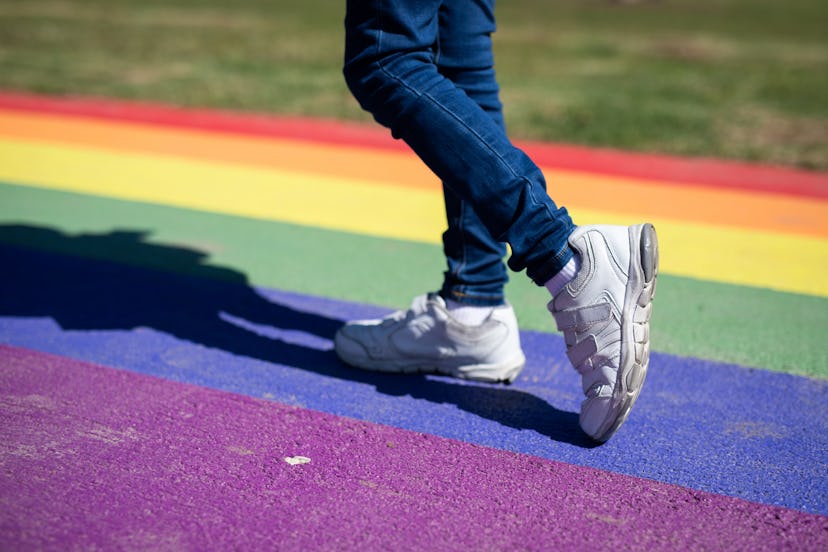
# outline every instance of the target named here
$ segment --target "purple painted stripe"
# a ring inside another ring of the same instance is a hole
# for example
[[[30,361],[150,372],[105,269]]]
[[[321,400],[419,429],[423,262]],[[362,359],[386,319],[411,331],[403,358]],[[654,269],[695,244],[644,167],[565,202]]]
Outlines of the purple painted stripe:
[[[0,549],[144,548],[189,550],[242,548],[379,549],[541,549],[626,548],[635,549],[716,548],[825,550],[828,545],[828,517],[781,508],[471,444],[104,367],[4,345],[0,349],[0,464]],[[310,458],[310,463],[292,465],[284,459],[299,456]]]

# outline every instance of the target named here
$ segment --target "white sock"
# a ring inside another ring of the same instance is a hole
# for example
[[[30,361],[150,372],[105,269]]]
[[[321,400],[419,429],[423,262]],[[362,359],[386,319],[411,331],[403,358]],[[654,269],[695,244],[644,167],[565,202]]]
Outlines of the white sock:
[[[446,302],[447,309],[453,318],[457,321],[468,326],[477,326],[483,323],[495,307],[487,306],[478,306],[468,305],[449,299]]]
[[[554,276],[544,284],[553,297],[559,293],[577,274],[581,265],[579,256],[576,253],[569,262]]]

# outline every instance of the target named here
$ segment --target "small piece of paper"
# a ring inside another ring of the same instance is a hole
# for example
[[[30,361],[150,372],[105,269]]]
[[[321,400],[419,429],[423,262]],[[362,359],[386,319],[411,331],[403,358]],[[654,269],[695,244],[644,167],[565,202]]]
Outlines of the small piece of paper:
[[[291,465],[305,464],[311,462],[310,458],[302,456],[294,456],[290,457],[284,457],[284,461]]]

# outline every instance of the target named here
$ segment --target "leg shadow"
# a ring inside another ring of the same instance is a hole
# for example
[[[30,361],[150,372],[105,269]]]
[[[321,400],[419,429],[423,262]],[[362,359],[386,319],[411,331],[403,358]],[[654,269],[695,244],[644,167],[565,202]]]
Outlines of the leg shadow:
[[[68,235],[54,229],[20,225],[0,225],[0,284],[0,316],[51,317],[65,330],[128,330],[145,326],[183,340],[254,359],[281,364],[332,377],[369,384],[385,395],[408,396],[436,403],[453,404],[463,410],[512,428],[533,430],[550,438],[584,447],[593,446],[578,428],[577,414],[561,411],[529,393],[507,387],[470,384],[423,377],[379,374],[349,368],[340,362],[332,350],[332,338],[344,320],[303,311],[268,299],[251,287],[245,275],[232,269],[206,264],[207,254],[193,249],[146,242],[148,232],[119,230],[103,234]]]

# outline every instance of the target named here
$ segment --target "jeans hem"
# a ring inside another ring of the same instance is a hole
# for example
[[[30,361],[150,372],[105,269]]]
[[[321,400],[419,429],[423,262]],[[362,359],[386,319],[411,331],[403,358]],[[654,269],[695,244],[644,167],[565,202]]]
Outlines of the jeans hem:
[[[472,292],[455,290],[444,290],[439,291],[444,300],[451,300],[461,304],[470,306],[491,307],[501,306],[505,304],[505,294],[499,294],[495,295],[489,294],[477,294]]]

